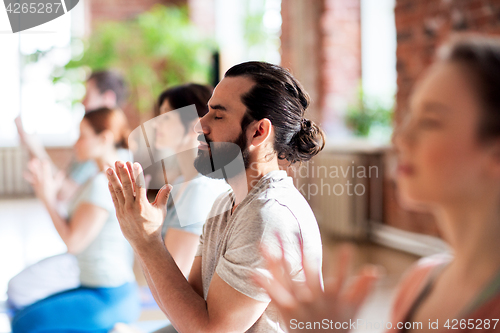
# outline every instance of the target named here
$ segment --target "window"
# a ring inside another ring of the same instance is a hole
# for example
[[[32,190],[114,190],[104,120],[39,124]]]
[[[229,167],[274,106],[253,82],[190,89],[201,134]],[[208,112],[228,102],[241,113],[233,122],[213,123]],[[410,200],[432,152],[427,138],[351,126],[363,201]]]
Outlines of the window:
[[[396,90],[397,79],[396,66],[396,31],[394,11],[395,4],[395,0],[361,0],[362,57],[362,79],[363,91],[368,98],[376,98],[378,102],[387,107],[391,107],[394,102],[394,97]]]
[[[18,135],[13,121],[20,113],[27,133],[37,133],[45,145],[71,145],[77,137],[77,124],[83,115],[83,108],[79,105],[73,107],[70,102],[72,97],[80,97],[84,92],[83,87],[75,87],[65,82],[53,84],[51,78],[51,74],[55,66],[61,66],[67,63],[75,52],[81,51],[79,46],[71,43],[71,37],[83,34],[83,4],[80,4],[66,14],[39,26],[14,34],[11,31],[6,11],[0,10],[0,44],[2,48],[0,55],[0,89],[1,93],[0,104],[0,146],[14,146],[18,144]]]
[[[222,74],[228,69],[234,65],[243,62],[252,60],[265,61],[272,63],[279,64],[281,59],[280,54],[281,14],[281,0],[244,0],[240,1],[228,0],[216,0],[215,21],[215,36],[221,52],[221,66]]]

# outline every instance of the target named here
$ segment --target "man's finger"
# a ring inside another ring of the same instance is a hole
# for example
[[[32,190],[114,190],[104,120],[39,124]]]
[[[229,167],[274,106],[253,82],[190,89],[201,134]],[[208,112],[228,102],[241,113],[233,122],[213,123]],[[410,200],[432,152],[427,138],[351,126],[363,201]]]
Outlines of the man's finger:
[[[116,167],[116,171],[120,178],[122,184],[124,199],[125,197],[125,202],[127,202],[131,203],[135,201],[134,191],[131,178],[126,166],[122,161],[118,161],[115,163]]]
[[[280,246],[281,252],[281,264],[284,270],[284,275],[283,277],[288,286],[292,293],[295,291],[294,284],[291,278],[292,269],[290,263],[287,261],[286,256],[286,252],[283,240],[280,233],[276,230],[275,234],[278,240]]]
[[[348,302],[353,312],[352,316],[357,312],[368,296],[373,289],[375,283],[379,277],[379,273],[377,267],[371,266],[366,266],[362,271],[360,275],[355,280],[346,292],[344,298]]]
[[[155,206],[162,209],[166,208],[167,201],[169,196],[172,189],[172,185],[168,184],[165,184],[159,191],[153,204]]]
[[[298,305],[296,300],[292,294],[280,283],[275,279],[270,279],[264,276],[260,272],[255,272],[252,276],[255,282],[267,292],[270,297],[281,310],[289,310],[294,309]]]
[[[125,200],[122,186],[114,169],[113,168],[109,168],[106,172],[108,180],[111,184],[113,192],[115,195],[116,201],[118,205],[119,206],[115,205],[117,212],[119,208],[124,204]]]
[[[340,247],[337,266],[336,275],[336,286],[332,290],[326,291],[335,295],[335,296],[339,294],[343,287],[348,274],[353,254],[353,248],[349,245],[345,244]]]
[[[286,259],[286,253],[284,244],[280,233],[278,232],[275,233],[275,234],[277,238],[280,245],[281,253],[281,258],[283,266],[285,269],[285,273],[290,274],[291,272],[291,268],[289,263]]]
[[[290,276],[286,271],[287,269],[283,265],[282,259],[273,257],[264,246],[261,246],[260,249],[262,256],[266,262],[266,265],[268,270],[277,282],[284,286],[286,286],[289,290],[293,291],[293,287],[290,281]]]
[[[119,203],[112,184],[110,183],[112,182],[108,182],[108,188],[110,192],[114,206],[118,209]],[[119,210],[115,209],[116,213],[118,213],[118,211]]]
[[[134,184],[135,182],[136,188],[136,195],[139,200],[146,202],[148,202],[147,197],[146,183],[143,170],[140,164],[136,162],[132,165]]]
[[[126,163],[126,166],[128,170],[128,172],[131,176],[131,181],[134,194],[135,197],[136,195],[136,190],[137,192],[136,186],[136,182],[132,167],[131,163],[128,160]]]

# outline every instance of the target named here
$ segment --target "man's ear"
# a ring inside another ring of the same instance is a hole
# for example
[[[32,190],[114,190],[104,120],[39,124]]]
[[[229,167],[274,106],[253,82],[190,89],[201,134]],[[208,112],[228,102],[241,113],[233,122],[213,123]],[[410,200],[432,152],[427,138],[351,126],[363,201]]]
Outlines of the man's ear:
[[[270,120],[266,118],[264,118],[260,120],[251,125],[251,130],[252,136],[250,140],[250,144],[254,146],[258,146],[268,141],[268,138],[272,135],[273,129],[272,124]]]

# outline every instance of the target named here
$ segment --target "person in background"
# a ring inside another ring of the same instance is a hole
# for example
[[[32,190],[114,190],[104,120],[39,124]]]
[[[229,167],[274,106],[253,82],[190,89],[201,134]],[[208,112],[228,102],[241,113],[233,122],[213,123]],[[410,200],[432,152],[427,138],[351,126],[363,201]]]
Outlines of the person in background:
[[[94,71],[88,78],[85,85],[86,89],[86,93],[82,101],[86,113],[103,107],[112,108],[123,107],[126,101],[128,95],[126,83],[120,74],[111,70]],[[82,184],[98,172],[98,168],[93,161],[84,161],[80,162],[76,161],[71,164],[69,169],[58,194],[59,200],[63,201],[69,199],[78,188]],[[118,149],[119,158],[127,161],[132,160],[130,153],[128,149]]]
[[[397,178],[401,201],[408,207],[433,212],[444,239],[452,248],[452,255],[445,253],[421,259],[407,272],[396,295],[388,332],[485,331],[499,331],[500,295],[500,191],[500,39],[481,36],[459,37],[443,49],[438,60],[425,74],[414,90],[410,102],[409,116],[395,133],[394,140],[398,156]],[[341,283],[345,278],[345,264],[339,269],[337,283],[326,285],[323,292],[316,275],[310,273],[306,284],[300,285],[291,282],[281,271],[286,269],[280,260],[270,259],[268,266],[273,275],[271,280],[257,274],[256,278],[261,286],[266,289],[287,321],[316,322],[326,318],[335,322],[348,321],[363,302],[375,278],[373,270],[365,270],[345,293],[341,293]],[[306,257],[303,264],[306,271],[309,264]],[[323,332],[324,328],[306,332]]]
[[[56,208],[57,196],[57,187],[51,173],[49,163],[33,160],[29,163],[29,173],[25,176],[32,185],[37,196],[43,203],[51,218],[55,228],[66,245],[69,253],[75,255],[79,268],[79,286],[73,289],[62,291],[42,299],[17,311],[12,321],[12,333],[47,332],[108,332],[118,322],[131,322],[138,318],[140,311],[140,304],[133,269],[133,251],[121,232],[112,201],[108,191],[108,181],[103,171],[118,159],[118,148],[127,148],[127,141],[129,130],[125,115],[118,109],[101,108],[85,114],[80,126],[80,136],[74,146],[78,161],[92,160],[98,167],[99,172],[86,181],[72,198],[69,205],[69,217],[66,219],[59,214]]]
[[[48,296],[58,292],[78,287],[80,283],[79,276],[79,268],[77,260],[73,254],[68,252],[63,254],[52,256],[26,268],[15,276],[9,281],[7,293],[10,307],[20,309]],[[86,93],[82,101],[85,108],[86,113],[104,107],[112,109],[125,103],[127,96],[127,88],[124,80],[118,73],[108,70],[93,72],[86,81]],[[87,180],[99,173],[98,165],[92,159],[84,160],[76,160],[71,165],[67,173],[60,172],[53,183],[57,188],[57,196],[58,202],[62,207],[66,206],[67,202]],[[118,148],[117,152],[119,160],[131,160],[129,149]]]
[[[197,154],[198,134],[193,130],[199,119],[208,113],[208,102],[212,94],[213,89],[208,86],[196,84],[187,84],[168,89],[161,93],[158,99],[158,111],[156,120],[156,131],[155,146],[160,149],[169,148],[175,153],[174,155],[182,175],[172,182],[174,187],[167,203],[167,212],[162,229],[162,235],[166,247],[171,254],[182,273],[187,277],[191,268],[205,221],[216,198],[231,188],[222,180],[211,179],[200,174],[194,166],[194,161]],[[177,110],[193,104],[196,112],[192,109]]]

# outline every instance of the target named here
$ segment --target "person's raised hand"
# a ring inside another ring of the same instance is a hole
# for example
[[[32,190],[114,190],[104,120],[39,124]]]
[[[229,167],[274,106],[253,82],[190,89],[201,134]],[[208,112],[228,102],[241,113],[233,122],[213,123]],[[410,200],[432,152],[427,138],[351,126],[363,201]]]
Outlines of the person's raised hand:
[[[155,201],[151,204],[147,199],[143,170],[139,163],[134,163],[133,166],[130,162],[124,163],[118,160],[115,164],[115,169],[111,168],[106,171],[109,182],[109,188],[113,201],[122,232],[129,241],[133,247],[141,246],[156,238],[161,240],[161,229],[166,213],[166,205],[172,186],[168,185],[163,186],[158,193]]]
[[[32,186],[36,196],[46,205],[52,205],[56,202],[57,194],[61,187],[64,177],[64,173],[60,170],[55,176],[53,173],[49,161],[45,160],[41,160],[34,158],[28,162],[27,169],[24,173],[24,177]]]
[[[326,329],[338,331],[348,331],[350,319],[354,320],[356,314],[370,292],[379,275],[376,267],[366,265],[357,277],[350,284],[346,285],[352,254],[352,249],[347,246],[341,248],[337,267],[334,276],[326,278],[323,290],[319,267],[313,267],[311,262],[304,257],[303,245],[299,237],[302,256],[302,264],[305,276],[305,282],[298,282],[291,279],[289,265],[285,258],[285,252],[282,245],[282,256],[278,259],[269,255],[265,248],[261,249],[272,277],[267,277],[260,273],[255,273],[254,277],[258,285],[265,289],[280,312],[289,330],[300,332],[322,332]],[[321,327],[311,329],[306,326],[310,323],[319,322]],[[337,322],[341,326],[334,327]]]

